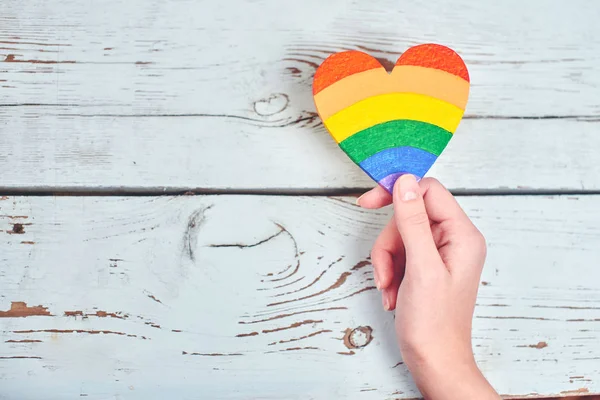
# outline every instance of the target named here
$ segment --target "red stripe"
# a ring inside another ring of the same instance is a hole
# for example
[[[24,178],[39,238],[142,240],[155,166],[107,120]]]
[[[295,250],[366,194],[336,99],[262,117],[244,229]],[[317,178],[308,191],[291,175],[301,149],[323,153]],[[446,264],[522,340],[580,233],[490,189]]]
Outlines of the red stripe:
[[[384,68],[378,61],[369,55],[359,51],[346,51],[339,53],[333,54],[326,59],[316,71],[313,82],[313,95],[315,95],[327,87],[340,80],[351,75],[376,68]]]
[[[433,44],[423,44],[408,49],[398,60],[396,65],[408,65],[439,69],[460,77],[466,81],[470,82],[468,71],[466,66],[463,60],[456,52],[449,48],[441,45]]]

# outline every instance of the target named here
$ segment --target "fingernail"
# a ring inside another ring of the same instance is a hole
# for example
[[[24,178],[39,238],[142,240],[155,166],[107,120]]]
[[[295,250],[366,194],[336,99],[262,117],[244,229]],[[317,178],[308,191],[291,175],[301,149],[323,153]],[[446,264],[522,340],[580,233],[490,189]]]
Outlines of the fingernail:
[[[378,290],[382,290],[381,289],[379,278],[377,274],[376,269],[374,269],[373,274],[376,287]]]
[[[402,201],[407,202],[416,199],[419,188],[419,186],[415,176],[411,174],[403,174],[398,180],[397,191]]]
[[[383,306],[386,311],[389,311],[390,309],[390,303],[388,297],[384,290],[383,295]]]
[[[360,196],[356,199],[356,205],[361,206],[360,202],[361,200],[364,196],[364,194]]]

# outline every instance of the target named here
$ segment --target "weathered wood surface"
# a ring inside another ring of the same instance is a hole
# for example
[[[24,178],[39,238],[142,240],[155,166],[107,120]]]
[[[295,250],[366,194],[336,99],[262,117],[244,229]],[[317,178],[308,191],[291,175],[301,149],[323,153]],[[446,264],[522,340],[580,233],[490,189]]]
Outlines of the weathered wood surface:
[[[354,205],[354,198],[242,196],[165,196],[161,197],[4,197],[0,202],[0,398],[91,399],[118,398],[206,398],[233,399],[354,398],[375,399],[408,398],[419,396],[401,359],[394,339],[392,314],[383,312],[373,282],[368,256],[374,238],[389,216],[387,211],[364,211]],[[513,395],[556,395],[600,393],[600,282],[597,278],[600,253],[600,216],[597,212],[600,196],[566,197],[520,197],[462,197],[460,202],[488,239],[489,257],[482,279],[474,323],[474,349],[481,369],[500,392]]]
[[[2,197],[4,191],[180,191],[319,192],[372,187],[373,183],[343,155],[317,120],[310,89],[314,69],[329,53],[352,48],[369,52],[389,68],[402,51],[415,44],[435,41],[457,49],[469,65],[473,84],[466,116],[447,151],[431,172],[449,187],[466,191],[599,191],[600,105],[600,8],[595,0],[551,1],[374,1],[369,4],[342,0],[290,2],[271,0],[216,2],[203,1],[109,0],[101,2],[0,0],[0,260],[0,399],[27,398],[213,398],[410,398],[418,395],[395,345],[392,316],[383,312],[373,283],[367,254],[388,213],[356,209],[351,198],[240,196],[172,197]],[[479,365],[502,394],[535,396],[600,393],[600,284],[598,278],[600,217],[596,211],[600,196],[576,197],[468,197],[459,199],[487,236],[490,248],[476,312],[473,340]]]
[[[35,188],[152,190],[157,188],[188,189],[314,190],[373,186],[371,181],[338,150],[315,116],[310,87],[315,67],[330,53],[355,47],[374,55],[389,67],[401,52],[413,44],[435,41],[457,49],[469,66],[473,83],[466,117],[452,143],[432,172],[454,189],[494,189],[600,190],[600,167],[594,156],[600,145],[600,98],[597,91],[600,84],[600,8],[595,0],[574,0],[567,5],[552,1],[410,1],[379,0],[366,5],[343,0],[288,2],[272,0],[226,2],[138,0],[111,0],[90,4],[78,1],[40,0],[31,1],[3,0],[0,4],[0,159],[3,189],[28,189]]]

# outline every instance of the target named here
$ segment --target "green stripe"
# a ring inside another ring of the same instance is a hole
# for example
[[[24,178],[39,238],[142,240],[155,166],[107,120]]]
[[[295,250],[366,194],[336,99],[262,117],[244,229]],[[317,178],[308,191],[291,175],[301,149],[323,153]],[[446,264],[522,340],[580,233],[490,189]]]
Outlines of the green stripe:
[[[433,154],[439,156],[446,146],[449,141],[452,137],[452,133],[435,125],[419,121],[409,120],[396,120],[376,125],[356,133],[342,141],[339,145],[344,151],[355,163],[359,163],[382,150],[402,146],[408,146],[424,150]]]

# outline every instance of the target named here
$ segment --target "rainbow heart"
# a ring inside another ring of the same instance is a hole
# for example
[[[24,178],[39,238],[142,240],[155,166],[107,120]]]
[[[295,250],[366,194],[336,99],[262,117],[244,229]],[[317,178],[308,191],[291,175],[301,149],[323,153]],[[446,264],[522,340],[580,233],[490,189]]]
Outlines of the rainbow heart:
[[[390,75],[375,58],[359,51],[348,51],[330,55],[316,71],[313,83],[313,95],[317,110],[325,126],[344,152],[372,178],[391,193],[394,183],[402,174],[409,173],[422,178],[441,154],[456,130],[462,118],[468,99],[470,84],[467,67],[459,55],[447,47],[435,44],[425,44],[410,48],[398,59]]]

